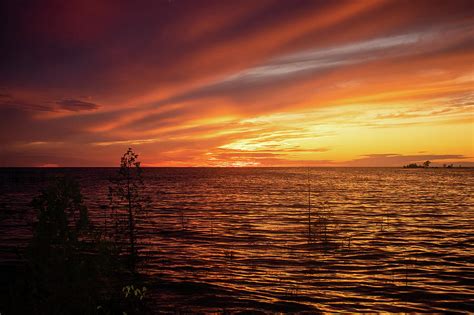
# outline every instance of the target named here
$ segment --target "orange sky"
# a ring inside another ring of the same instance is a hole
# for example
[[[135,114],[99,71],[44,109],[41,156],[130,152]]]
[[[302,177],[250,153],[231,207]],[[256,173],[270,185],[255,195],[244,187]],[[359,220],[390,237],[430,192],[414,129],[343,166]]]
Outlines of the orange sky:
[[[397,166],[429,159],[438,164],[474,165],[474,41],[474,6],[472,1],[217,1],[156,1],[139,3],[111,1],[57,1],[2,4],[2,48],[0,88],[0,166],[117,166],[121,154],[131,145],[146,166]]]

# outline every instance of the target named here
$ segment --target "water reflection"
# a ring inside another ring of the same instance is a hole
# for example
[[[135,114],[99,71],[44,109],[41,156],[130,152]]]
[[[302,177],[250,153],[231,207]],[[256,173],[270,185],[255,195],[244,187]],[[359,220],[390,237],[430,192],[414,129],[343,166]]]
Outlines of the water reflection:
[[[185,304],[195,309],[209,310],[228,295],[239,299],[235,307],[260,308],[277,305],[274,309],[294,310],[317,309],[327,311],[438,311],[474,309],[470,300],[474,299],[474,233],[473,186],[474,172],[470,170],[418,169],[352,169],[316,168],[310,170],[312,212],[329,211],[337,220],[337,234],[333,239],[339,246],[325,250],[307,245],[308,173],[306,169],[289,168],[261,169],[171,169],[145,169],[147,185],[154,202],[145,219],[139,223],[141,239],[140,250],[148,258],[144,267],[147,274],[167,281],[168,286],[156,292],[157,306],[164,308]],[[79,178],[93,219],[100,224],[104,221],[101,205],[107,204],[107,180],[114,169],[23,170],[12,175],[4,168],[2,175],[0,203],[4,210],[0,217],[0,241],[2,262],[15,258],[14,248],[27,242],[31,234],[31,211],[27,205],[33,195],[56,173],[68,172]],[[174,289],[180,283],[193,284],[185,295]],[[211,306],[206,296],[215,302]]]

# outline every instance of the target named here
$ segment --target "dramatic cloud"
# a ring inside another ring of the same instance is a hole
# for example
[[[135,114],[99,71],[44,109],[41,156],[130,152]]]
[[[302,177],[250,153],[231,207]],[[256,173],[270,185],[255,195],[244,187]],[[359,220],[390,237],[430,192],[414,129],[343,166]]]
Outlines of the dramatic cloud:
[[[92,103],[74,99],[65,99],[56,101],[52,101],[44,100],[42,102],[38,103],[14,97],[13,95],[9,94],[0,94],[0,108],[10,108],[19,110],[36,111],[53,112],[70,111],[74,112],[95,110],[100,107],[96,104]]]
[[[338,166],[347,165],[396,166],[425,159],[468,164],[474,162],[474,72],[472,68],[474,25],[471,1],[415,1],[369,0],[365,1],[263,0],[222,1],[162,0],[143,3],[108,1],[12,1],[0,3],[0,70],[0,164],[4,166],[79,165],[117,165],[117,156],[129,146],[135,147],[149,166],[290,166],[309,165]]]
[[[86,111],[90,110],[94,110],[99,108],[100,107],[96,104],[73,99],[64,99],[66,100],[61,100],[56,102],[57,106],[58,104],[61,109],[63,109],[76,112],[86,110]]]

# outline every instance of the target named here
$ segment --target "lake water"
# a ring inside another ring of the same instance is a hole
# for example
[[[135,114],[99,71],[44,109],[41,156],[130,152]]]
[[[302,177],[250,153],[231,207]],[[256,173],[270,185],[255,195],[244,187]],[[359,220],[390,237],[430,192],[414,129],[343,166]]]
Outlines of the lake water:
[[[140,253],[147,258],[142,270],[151,278],[161,279],[163,286],[150,290],[157,308],[164,310],[203,311],[237,310],[362,312],[367,311],[415,312],[420,311],[474,311],[474,169],[328,168],[169,168],[145,169],[147,192],[153,199],[153,204],[140,224]],[[102,223],[103,211],[99,206],[107,204],[108,179],[117,170],[102,168],[79,168],[75,169],[0,169],[0,265],[12,263],[17,259],[16,251],[27,243],[32,233],[33,211],[27,204],[54,175],[68,173],[78,178],[93,220]],[[333,247],[308,246],[308,187],[310,192],[312,223],[322,217],[328,219],[327,234]]]

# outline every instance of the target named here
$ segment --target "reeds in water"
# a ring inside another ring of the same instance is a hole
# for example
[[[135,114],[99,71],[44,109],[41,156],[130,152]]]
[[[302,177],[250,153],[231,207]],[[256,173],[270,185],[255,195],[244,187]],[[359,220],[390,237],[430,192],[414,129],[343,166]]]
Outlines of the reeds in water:
[[[311,196],[312,191],[311,188],[310,174],[308,169],[308,181],[307,185],[308,199],[308,220],[307,224],[308,232],[308,245],[319,247],[323,249],[334,249],[341,246],[338,241],[340,229],[337,221],[332,211],[327,202],[321,202],[317,208],[316,212],[313,213],[313,207]]]

